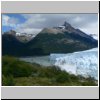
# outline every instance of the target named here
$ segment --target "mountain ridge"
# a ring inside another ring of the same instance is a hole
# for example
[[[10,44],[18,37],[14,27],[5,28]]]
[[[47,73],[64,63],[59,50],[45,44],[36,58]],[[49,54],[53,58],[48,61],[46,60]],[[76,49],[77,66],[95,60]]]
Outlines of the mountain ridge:
[[[94,39],[89,35],[88,35],[80,30],[81,29],[76,29],[69,24],[65,22],[62,26],[55,27],[51,28],[45,28],[40,32],[32,39],[29,41],[25,43],[19,42],[19,41],[14,34],[11,34],[11,32],[14,33],[14,31],[10,31],[10,35],[8,31],[8,35],[7,33],[2,35],[2,47],[3,55],[10,54],[10,55],[23,56],[32,56],[49,55],[51,53],[69,53],[77,51],[81,51],[86,50],[97,47],[98,45],[98,41]],[[10,42],[12,41],[13,43]],[[14,49],[16,48],[17,50]],[[6,35],[6,39],[5,37]],[[14,38],[11,38],[12,37]]]

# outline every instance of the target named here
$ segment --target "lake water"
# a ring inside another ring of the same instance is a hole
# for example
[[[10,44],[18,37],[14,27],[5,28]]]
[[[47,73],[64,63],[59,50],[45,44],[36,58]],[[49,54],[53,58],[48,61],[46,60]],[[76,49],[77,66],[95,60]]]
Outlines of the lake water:
[[[44,66],[52,66],[53,65],[50,60],[50,56],[41,56],[39,57],[25,57],[19,58],[20,60],[32,63],[36,63]]]

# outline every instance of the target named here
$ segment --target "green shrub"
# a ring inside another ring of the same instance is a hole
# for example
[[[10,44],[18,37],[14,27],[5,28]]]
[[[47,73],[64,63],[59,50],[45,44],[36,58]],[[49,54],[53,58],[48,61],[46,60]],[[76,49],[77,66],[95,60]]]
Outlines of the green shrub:
[[[72,81],[78,81],[79,79],[79,77],[72,74],[71,73],[70,77]]]
[[[51,78],[55,77],[61,73],[61,69],[58,67],[53,66],[47,67],[42,66],[40,67],[41,66],[37,67],[37,73],[39,77],[44,77]],[[34,70],[34,65],[33,68]]]
[[[11,76],[17,77],[21,77],[26,76],[26,77],[30,76],[33,71],[33,70],[32,66],[25,62],[20,61],[17,59],[10,57],[3,57],[2,71],[2,73],[6,76],[13,75]]]
[[[14,79],[12,75],[5,77],[3,74],[2,79],[2,85],[5,86],[14,86],[15,84]]]
[[[82,86],[96,86],[96,83],[92,81],[85,81],[87,82],[82,82]]]
[[[70,76],[64,71],[63,71],[58,75],[56,77],[56,82],[62,83],[67,82],[69,83],[71,80],[70,81]]]

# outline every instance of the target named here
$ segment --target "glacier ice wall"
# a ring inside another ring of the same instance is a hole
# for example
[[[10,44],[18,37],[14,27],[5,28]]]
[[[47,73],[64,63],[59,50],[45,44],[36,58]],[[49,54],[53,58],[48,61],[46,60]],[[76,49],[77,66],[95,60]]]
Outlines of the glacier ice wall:
[[[90,76],[96,79],[97,81],[98,79],[98,49],[96,48],[93,49],[84,51],[77,52],[66,54],[51,54],[50,56],[50,60],[53,65],[58,66],[63,70],[65,70],[70,73],[77,75],[81,75],[85,77],[89,77]]]

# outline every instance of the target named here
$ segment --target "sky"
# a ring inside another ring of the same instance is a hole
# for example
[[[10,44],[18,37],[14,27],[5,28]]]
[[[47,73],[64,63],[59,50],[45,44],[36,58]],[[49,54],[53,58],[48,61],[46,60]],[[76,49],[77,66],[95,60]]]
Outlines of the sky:
[[[66,21],[71,24],[74,28],[77,28],[88,34],[98,34],[98,14],[2,14],[2,33],[8,31],[12,29],[13,30],[14,30],[19,33],[24,33],[31,34],[29,33],[35,34],[39,33],[42,29],[48,27],[46,28],[51,27],[49,28],[59,26],[61,25]]]

